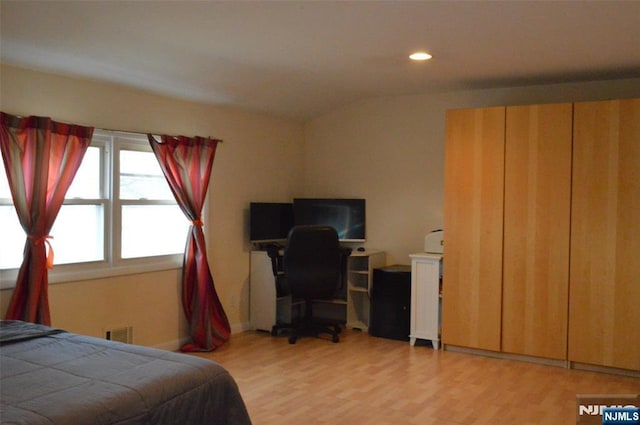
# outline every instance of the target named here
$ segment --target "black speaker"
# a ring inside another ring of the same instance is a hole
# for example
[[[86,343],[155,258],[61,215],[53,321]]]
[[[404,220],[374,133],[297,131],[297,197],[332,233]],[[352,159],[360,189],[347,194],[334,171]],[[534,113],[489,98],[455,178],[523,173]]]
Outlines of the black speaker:
[[[371,300],[371,313],[369,333],[374,336],[405,341],[409,341],[410,323],[411,279],[411,265],[394,265],[381,268],[374,269]]]

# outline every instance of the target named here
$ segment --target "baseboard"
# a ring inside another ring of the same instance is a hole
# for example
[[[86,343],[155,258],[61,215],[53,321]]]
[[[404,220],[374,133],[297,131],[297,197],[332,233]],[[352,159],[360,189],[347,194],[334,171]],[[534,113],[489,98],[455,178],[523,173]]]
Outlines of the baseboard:
[[[501,359],[521,361],[544,365],[594,372],[613,374],[631,377],[640,378],[640,371],[604,366],[581,363],[566,360],[554,359],[550,359],[531,356],[507,353],[497,352],[486,350],[464,347],[449,345],[444,345],[444,350],[448,351],[482,356]]]
[[[544,365],[566,368],[568,367],[568,362],[564,360],[543,358],[539,357],[530,356],[507,353],[464,347],[449,345],[443,345],[443,349],[446,351],[456,352],[500,359],[520,361]]]
[[[178,339],[170,341],[155,345],[151,348],[163,349],[161,350],[172,351],[178,351],[182,345],[183,345],[188,342],[188,338],[181,339],[183,340]]]
[[[631,370],[605,366],[594,365],[582,363],[574,362],[570,362],[570,367],[573,369],[593,372],[613,374],[631,377],[640,378],[640,371]]]
[[[249,330],[253,330],[254,329],[249,322],[242,322],[244,323],[235,324],[231,325],[231,335],[236,334],[244,332]]]
[[[185,337],[181,339],[177,339],[165,342],[151,346],[154,348],[160,349],[168,351],[179,351],[180,347],[189,342],[189,337]],[[242,323],[231,325],[231,334],[238,334],[244,332],[248,330],[253,330],[249,322]]]

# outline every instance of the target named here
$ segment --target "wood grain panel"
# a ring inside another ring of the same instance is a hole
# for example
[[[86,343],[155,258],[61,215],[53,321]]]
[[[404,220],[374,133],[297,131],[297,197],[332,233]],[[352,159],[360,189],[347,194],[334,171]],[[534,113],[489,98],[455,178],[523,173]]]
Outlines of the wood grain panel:
[[[566,359],[568,299],[571,173],[572,103],[560,104],[520,106],[508,107],[506,114],[504,241],[503,281],[502,351],[555,359]]]
[[[579,103],[575,105],[573,166],[569,336],[569,360],[635,370],[640,370],[640,168],[640,99]]]
[[[505,107],[479,109],[453,110],[447,112],[446,133],[444,243],[445,256],[443,286],[443,343],[496,351],[500,351],[501,311],[503,212]]]

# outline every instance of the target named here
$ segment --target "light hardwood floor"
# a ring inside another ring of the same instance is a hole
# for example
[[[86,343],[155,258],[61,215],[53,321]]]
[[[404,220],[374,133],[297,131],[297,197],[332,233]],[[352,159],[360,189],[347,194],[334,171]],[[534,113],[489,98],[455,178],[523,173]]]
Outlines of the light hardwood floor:
[[[408,342],[373,337],[358,331],[346,330],[337,344],[326,340],[304,337],[294,345],[288,344],[286,336],[274,337],[262,332],[247,332],[233,335],[230,341],[214,352],[197,355],[217,361],[230,371],[238,384],[254,425],[379,424],[439,424],[443,425],[476,424],[576,424],[576,394],[619,394],[640,393],[640,379],[593,372],[570,370],[558,367],[444,351],[435,351],[427,345],[411,347]]]

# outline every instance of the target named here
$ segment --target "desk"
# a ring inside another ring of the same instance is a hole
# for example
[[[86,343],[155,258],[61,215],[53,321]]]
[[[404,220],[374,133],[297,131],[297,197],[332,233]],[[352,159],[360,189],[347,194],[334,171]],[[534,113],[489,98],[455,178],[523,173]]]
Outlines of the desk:
[[[347,285],[341,298],[326,302],[320,302],[314,308],[314,312],[321,316],[342,321],[349,327],[367,331],[369,324],[369,297],[373,275],[373,269],[384,266],[385,256],[384,252],[378,251],[353,251],[347,262]],[[281,323],[291,323],[293,309],[291,297],[276,297],[275,283],[270,259],[265,251],[253,250],[250,257],[250,321],[253,329],[271,332],[274,325]]]
[[[253,329],[272,332],[272,327],[277,323],[291,323],[291,297],[281,297],[279,300],[276,296],[276,287],[271,264],[271,260],[265,251],[251,251],[250,262],[250,319]]]

